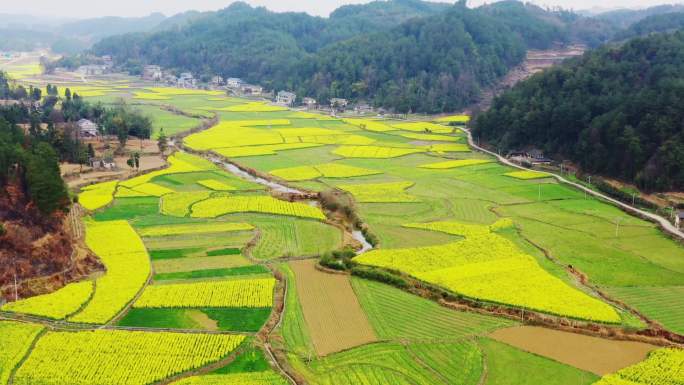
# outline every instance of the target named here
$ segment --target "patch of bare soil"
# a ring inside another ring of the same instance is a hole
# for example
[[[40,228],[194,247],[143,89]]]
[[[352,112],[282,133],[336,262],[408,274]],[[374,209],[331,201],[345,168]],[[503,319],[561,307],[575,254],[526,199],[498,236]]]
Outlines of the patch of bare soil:
[[[219,330],[217,321],[210,318],[204,313],[198,310],[188,310],[187,313],[189,317],[203,328],[204,330],[215,331]]]
[[[488,336],[494,339],[503,342],[529,352],[543,356],[574,367],[602,376],[616,371],[644,360],[649,352],[657,348],[656,346],[639,342],[617,341],[532,326],[519,326],[495,331]]]
[[[94,170],[89,167],[83,167],[81,171],[80,165],[64,163],[59,166],[63,177],[70,188],[79,187],[106,180],[121,179],[125,179],[131,177],[139,172],[144,172],[163,168],[166,164],[165,160],[158,155],[144,155],[140,157],[140,170],[131,169],[127,164],[128,157],[116,157],[115,162],[117,166],[117,170]]]
[[[317,354],[321,356],[369,343],[378,340],[350,284],[349,275],[329,274],[316,269],[316,260],[305,260],[289,263],[295,274],[297,294],[299,298],[307,325]]]

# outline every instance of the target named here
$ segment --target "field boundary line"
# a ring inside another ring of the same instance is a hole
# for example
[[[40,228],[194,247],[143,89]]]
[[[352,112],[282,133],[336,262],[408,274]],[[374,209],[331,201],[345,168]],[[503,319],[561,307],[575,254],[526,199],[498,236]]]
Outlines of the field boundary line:
[[[482,365],[482,372],[481,376],[477,385],[486,385],[488,378],[489,373],[488,356],[486,351],[481,345],[478,338],[473,338],[473,342],[481,353]]]
[[[33,351],[39,340],[41,338],[45,335],[48,331],[45,326],[33,339],[31,343],[22,358],[13,368],[11,372],[8,380],[7,385],[13,385],[15,377],[18,371],[28,359]]]
[[[282,306],[278,312],[274,307],[272,316],[276,315],[278,319],[274,325],[268,331],[265,336],[264,349],[269,357],[281,374],[283,376],[293,385],[300,385],[282,366],[276,357],[272,350],[272,347],[270,343],[270,338],[273,332],[278,329],[281,328],[287,304],[287,296],[289,288],[288,278],[282,275],[283,289]],[[276,269],[269,265],[269,269],[275,274]]]
[[[438,371],[429,365],[418,356],[411,348],[409,343],[402,343],[403,348],[415,362],[429,372],[434,374],[445,385],[449,385],[449,381],[445,376]]]

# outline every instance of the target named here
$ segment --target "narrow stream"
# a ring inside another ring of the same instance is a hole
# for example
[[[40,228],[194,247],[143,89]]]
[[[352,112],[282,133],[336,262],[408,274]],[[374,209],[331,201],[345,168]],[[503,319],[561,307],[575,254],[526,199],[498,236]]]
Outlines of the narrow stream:
[[[233,174],[239,177],[248,181],[263,185],[269,188],[278,192],[292,194],[305,195],[305,192],[285,186],[276,182],[270,181],[266,179],[254,176],[243,170],[231,163],[225,162],[218,158],[210,157],[209,159],[216,164],[219,164]]]
[[[304,191],[285,186],[276,182],[252,175],[233,164],[225,161],[217,157],[210,156],[207,158],[214,163],[221,166],[231,173],[245,180],[265,186],[277,192],[301,195],[307,195]],[[373,245],[367,240],[362,231],[358,230],[354,230],[351,234],[353,238],[359,242],[363,247],[355,253],[358,255],[365,253],[373,249]],[[312,206],[320,207],[319,201],[313,200],[306,200],[306,203]]]
[[[373,246],[367,239],[364,235],[362,231],[358,230],[354,230],[353,232],[352,230],[352,237],[356,240],[361,243],[362,247],[361,249],[356,252],[356,255],[360,255],[365,253],[373,249],[374,248]]]

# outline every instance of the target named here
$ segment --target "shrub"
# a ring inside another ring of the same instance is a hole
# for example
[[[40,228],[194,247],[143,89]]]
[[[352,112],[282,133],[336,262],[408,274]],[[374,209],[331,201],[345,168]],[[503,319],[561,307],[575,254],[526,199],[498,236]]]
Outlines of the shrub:
[[[410,286],[407,281],[400,277],[392,274],[388,272],[373,268],[360,266],[356,266],[351,269],[352,275],[371,280],[377,281],[391,285],[400,288],[405,288]]]
[[[335,270],[343,271],[347,269],[347,267],[344,261],[340,259],[335,258],[332,254],[328,253],[324,253],[319,262],[323,266]]]

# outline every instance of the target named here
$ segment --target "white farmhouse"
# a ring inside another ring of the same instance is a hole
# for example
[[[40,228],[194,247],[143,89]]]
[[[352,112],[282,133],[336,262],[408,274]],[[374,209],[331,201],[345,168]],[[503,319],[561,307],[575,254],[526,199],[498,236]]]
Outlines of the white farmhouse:
[[[237,89],[241,87],[244,83],[241,78],[228,78],[226,82],[227,87],[233,89]]]
[[[294,103],[296,99],[296,94],[291,92],[285,91],[279,91],[276,98],[276,103],[281,105],[288,106],[292,106]]]
[[[82,138],[92,138],[97,137],[99,133],[97,124],[87,119],[82,119],[77,122],[79,136]]]

